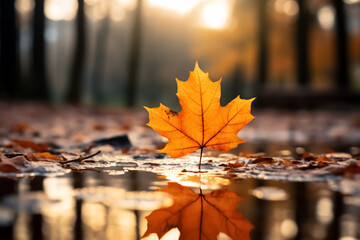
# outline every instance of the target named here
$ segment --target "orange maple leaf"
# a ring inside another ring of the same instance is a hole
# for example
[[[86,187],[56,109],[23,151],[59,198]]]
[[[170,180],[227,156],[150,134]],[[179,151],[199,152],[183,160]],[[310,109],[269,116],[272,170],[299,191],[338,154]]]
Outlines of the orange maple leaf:
[[[220,105],[221,88],[220,86],[221,80],[214,82],[209,79],[208,73],[204,73],[199,67],[196,61],[194,72],[190,72],[189,78],[186,82],[176,79],[178,88],[177,94],[182,110],[178,113],[161,104],[159,108],[145,108],[149,113],[149,121],[148,125],[164,137],[168,138],[169,142],[160,152],[168,153],[172,157],[180,157],[201,149],[201,157],[203,148],[210,148],[222,151],[227,151],[236,147],[245,141],[239,138],[236,134],[255,117],[251,115],[251,104],[254,99],[246,100],[242,99],[238,96],[224,107]]]
[[[180,232],[180,240],[185,239],[217,239],[218,233],[223,232],[233,239],[250,239],[249,234],[253,226],[241,213],[236,210],[236,206],[242,199],[234,193],[224,189],[205,194],[197,194],[189,188],[173,182],[169,182],[167,187],[159,190],[170,194],[173,199],[173,206],[156,210],[146,217],[148,223],[148,227],[143,237],[150,235],[152,233],[156,233],[160,238],[173,228],[178,228]]]

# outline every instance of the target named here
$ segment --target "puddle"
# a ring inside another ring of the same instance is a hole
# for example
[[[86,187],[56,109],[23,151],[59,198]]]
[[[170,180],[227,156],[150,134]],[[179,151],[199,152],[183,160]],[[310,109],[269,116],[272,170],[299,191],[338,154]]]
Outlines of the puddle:
[[[285,239],[307,239],[311,240],[334,239],[360,239],[360,199],[359,158],[354,158],[359,152],[359,126],[350,123],[357,122],[358,116],[338,113],[317,112],[313,113],[263,112],[256,114],[258,120],[239,133],[248,143],[230,153],[204,151],[200,173],[198,164],[199,151],[176,160],[154,151],[164,143],[164,138],[146,127],[147,117],[141,112],[108,112],[104,110],[96,112],[75,108],[58,108],[50,109],[39,106],[39,114],[33,115],[33,109],[19,105],[12,117],[3,118],[0,127],[0,240],[96,240],[139,239],[146,234],[146,239],[178,239],[180,234],[186,239],[198,239],[206,235],[210,239]],[[45,147],[40,143],[46,143],[48,154],[34,148]],[[329,148],[350,153],[329,153]],[[9,109],[4,105],[0,111]],[[24,145],[25,139],[32,140]]]
[[[188,234],[190,226],[183,226],[178,222],[162,216],[160,213],[178,206],[178,202],[195,196],[201,202],[199,197],[203,193],[204,201],[211,198],[208,196],[219,196],[225,192],[238,199],[238,202],[228,211],[231,198],[217,199],[216,202],[224,202],[223,208],[213,208],[224,216],[231,216],[226,214],[239,214],[231,217],[244,219],[229,224],[252,239],[290,239],[298,235],[300,231],[306,239],[330,239],[333,234],[341,236],[348,234],[348,228],[344,224],[350,222],[355,226],[360,226],[360,219],[358,217],[360,212],[360,198],[355,196],[359,193],[338,189],[340,187],[349,189],[343,186],[352,187],[351,183],[344,181],[337,182],[334,178],[331,182],[328,181],[313,182],[272,181],[263,179],[249,178],[249,179],[231,179],[227,175],[213,173],[221,170],[218,169],[211,171],[211,174],[185,172],[179,174],[168,169],[175,168],[171,164],[157,174],[145,171],[132,171],[128,169],[122,175],[112,175],[110,171],[120,171],[118,169],[108,170],[108,171],[85,171],[81,173],[65,173],[61,176],[36,176],[32,178],[23,178],[19,180],[0,178],[0,231],[1,239],[138,239],[146,233],[146,239],[157,239],[156,231],[159,235],[163,234],[165,239],[175,239],[181,233]],[[209,239],[231,239],[229,236],[234,233],[226,232],[223,227],[214,230],[218,223],[216,220],[214,224],[213,219],[221,219],[222,215],[216,217],[203,213],[202,234],[212,234],[217,237]],[[192,221],[195,229],[191,230],[199,234],[199,216],[196,217],[202,207],[196,201],[190,210],[183,212],[186,221]],[[163,222],[156,220],[149,230],[146,216],[159,213]],[[157,189],[168,189],[168,182],[176,182],[181,190],[175,189],[173,195]],[[352,235],[355,239],[360,234],[360,228],[353,229]],[[351,197],[345,197],[336,191],[346,192],[347,194],[355,194]],[[322,231],[323,237],[317,238],[317,231]],[[200,209],[192,209],[193,207],[200,206]],[[210,207],[204,204],[203,209]],[[168,232],[173,227],[178,227]],[[244,230],[244,223],[247,228]],[[212,164],[216,164],[216,159]]]
[[[359,161],[348,154],[339,153],[315,156],[311,154],[305,155],[298,161],[289,155],[285,157],[266,157],[261,154],[242,156],[230,154],[216,154],[210,151],[205,153],[200,173],[198,167],[198,152],[176,159],[154,153],[146,154],[123,154],[119,151],[114,151],[91,155],[83,161],[69,161],[65,163],[40,161],[36,162],[28,162],[22,172],[1,173],[0,182],[0,235],[2,240],[53,239],[120,239],[159,239],[177,239],[180,234],[186,239],[278,239],[292,239],[301,235],[305,239],[336,239],[347,235],[355,238],[360,235],[360,227],[356,227],[349,234],[348,225],[360,226],[360,208]]]

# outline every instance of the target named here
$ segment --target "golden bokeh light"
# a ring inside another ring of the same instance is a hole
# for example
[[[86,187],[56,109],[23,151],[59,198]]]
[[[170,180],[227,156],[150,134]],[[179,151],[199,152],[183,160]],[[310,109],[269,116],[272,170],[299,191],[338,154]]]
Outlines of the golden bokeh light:
[[[193,10],[197,5],[204,1],[205,0],[148,0],[148,3],[153,6],[158,7],[169,10],[173,11],[179,14],[186,14]]]
[[[45,14],[47,18],[55,21],[62,20],[67,20],[67,21],[71,20],[75,17],[77,12],[78,4],[76,0],[48,0],[46,1],[45,2]]]
[[[328,5],[321,7],[317,14],[317,19],[321,27],[326,30],[330,30],[334,27],[335,21],[335,10],[332,6]]]
[[[92,20],[100,20],[106,17],[108,13],[109,9],[108,3],[105,1],[99,1],[91,0],[89,3],[89,5],[87,5],[85,11],[87,16]]]
[[[220,29],[225,27],[228,21],[229,13],[230,12],[229,7],[229,2],[227,1],[213,1],[208,3],[203,6],[201,14],[202,18],[202,26],[213,29]]]
[[[16,10],[21,14],[25,14],[30,12],[34,7],[34,2],[31,0],[17,0],[15,3]]]
[[[99,203],[85,202],[82,207],[82,219],[85,225],[86,225],[94,231],[99,231],[103,229],[106,225],[106,209],[104,205]]]
[[[124,9],[128,10],[132,10],[135,9],[136,5],[136,0],[115,0],[116,5],[117,5],[123,8]]]
[[[291,219],[286,219],[281,223],[280,227],[280,231],[282,235],[283,236],[288,239],[294,238],[297,235],[298,231],[298,227],[295,221]]]
[[[292,0],[276,0],[274,4],[274,6],[275,10],[279,13],[285,14],[289,16],[294,16],[298,13],[299,9],[298,3],[296,1]]]
[[[297,2],[293,0],[289,0],[285,2],[283,8],[285,14],[289,16],[295,16],[298,12],[299,8]]]
[[[113,21],[117,22],[122,21],[125,17],[125,12],[124,8],[118,5],[116,5],[110,9],[110,16]]]

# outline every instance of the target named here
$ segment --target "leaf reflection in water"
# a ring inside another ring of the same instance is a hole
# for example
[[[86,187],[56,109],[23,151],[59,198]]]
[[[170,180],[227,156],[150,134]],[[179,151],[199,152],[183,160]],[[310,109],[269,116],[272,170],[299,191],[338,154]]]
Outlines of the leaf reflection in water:
[[[172,229],[177,228],[180,233],[179,239],[216,239],[220,233],[224,233],[233,239],[250,239],[249,234],[253,226],[236,208],[237,205],[242,199],[234,193],[225,189],[217,190],[204,194],[200,188],[200,193],[196,193],[188,187],[185,187],[177,183],[169,182],[167,187],[158,190],[170,194],[174,202],[172,206],[163,208],[153,211],[150,215],[146,217],[148,224],[147,230],[142,237],[147,237],[154,232],[160,238],[169,234]],[[177,236],[176,231],[171,232]]]

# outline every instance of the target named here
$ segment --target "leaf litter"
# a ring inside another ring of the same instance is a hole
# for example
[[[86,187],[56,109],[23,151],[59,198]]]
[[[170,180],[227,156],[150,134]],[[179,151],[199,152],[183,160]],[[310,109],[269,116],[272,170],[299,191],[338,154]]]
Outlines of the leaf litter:
[[[13,114],[7,114],[8,118],[1,119],[0,126],[0,176],[5,177],[17,178],[39,176],[61,176],[74,171],[85,171],[89,170],[114,175],[120,175],[133,170],[157,173],[159,177],[175,181],[179,180],[186,185],[199,186],[209,189],[215,189],[222,185],[228,184],[228,180],[239,180],[249,178],[306,182],[319,181],[328,182],[332,189],[350,194],[359,194],[359,159],[347,153],[331,153],[321,154],[305,153],[301,156],[292,155],[286,156],[267,156],[263,153],[255,154],[247,154],[243,152],[239,154],[221,153],[211,150],[204,151],[201,172],[198,171],[199,150],[186,156],[174,159],[163,153],[155,151],[162,148],[167,141],[144,125],[147,120],[145,112],[133,112],[121,110],[98,109],[64,106],[52,107],[39,104],[15,104],[1,103],[0,112],[5,113],[7,109],[12,109]],[[22,112],[21,117],[15,113]],[[36,108],[37,114],[33,113]]]

